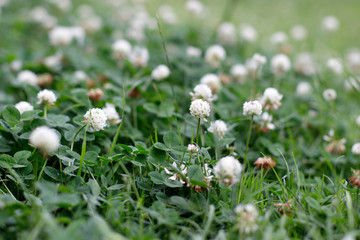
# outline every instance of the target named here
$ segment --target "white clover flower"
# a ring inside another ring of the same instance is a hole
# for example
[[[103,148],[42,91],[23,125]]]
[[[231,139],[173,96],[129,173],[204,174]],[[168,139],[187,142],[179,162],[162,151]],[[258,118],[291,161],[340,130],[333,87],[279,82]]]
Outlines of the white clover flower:
[[[251,115],[249,116],[256,115],[260,115],[262,112],[262,106],[259,101],[255,101],[257,100],[253,101],[249,101],[244,103],[243,106],[243,115]]]
[[[265,56],[259,55],[261,54],[255,53],[252,58],[248,59],[246,62],[246,67],[248,74],[251,78],[256,78],[257,75],[261,67],[265,64],[266,64],[267,60]]]
[[[120,123],[121,121],[120,117],[114,105],[109,103],[106,103],[105,107],[102,109],[107,116],[109,122],[116,125]]]
[[[83,81],[87,79],[88,77],[87,75],[84,71],[78,70],[74,72],[74,78],[78,81]]]
[[[219,67],[221,62],[226,59],[226,54],[225,50],[222,46],[218,45],[215,45],[211,46],[206,50],[204,60],[205,58],[205,62],[207,62],[210,66],[215,67]]]
[[[282,45],[286,43],[288,39],[287,34],[281,31],[278,32],[276,32],[271,35],[270,39],[270,43],[274,45]]]
[[[16,72],[21,70],[23,65],[21,61],[19,60],[15,60],[11,62],[10,65],[11,70]]]
[[[25,70],[18,73],[17,78],[18,81],[22,83],[26,83],[32,85],[37,85],[38,79],[36,75],[36,74],[31,71],[27,70]]]
[[[131,45],[128,41],[123,39],[120,39],[113,43],[112,48],[112,49],[114,56],[115,59],[124,59],[128,58],[129,55],[130,57],[131,51]]]
[[[57,150],[59,148],[60,144],[60,138],[56,131],[46,126],[40,126],[31,132],[29,139],[30,144],[44,152],[53,152]]]
[[[233,76],[236,81],[243,84],[244,83],[248,73],[247,70],[247,69],[244,65],[240,64],[233,65],[230,71],[231,75]]]
[[[243,205],[238,205],[234,210],[237,216],[237,227],[240,233],[244,233],[246,234],[251,233],[257,231],[258,227],[256,223],[258,216],[258,212],[255,206],[251,204],[247,204]]]
[[[277,75],[279,75],[285,73],[289,71],[291,67],[291,63],[289,57],[283,54],[277,54],[279,55],[275,55],[271,60],[271,68],[273,73]]]
[[[199,148],[194,144],[188,144],[187,151],[191,154],[197,153],[199,150]]]
[[[214,134],[218,137],[219,140],[221,140],[228,130],[226,125],[224,121],[220,120],[216,120],[215,122],[211,122],[211,124],[209,128],[208,127],[208,131]]]
[[[217,38],[219,43],[225,45],[234,45],[236,42],[236,30],[235,25],[229,22],[225,22],[221,24],[220,24],[218,28],[217,29]]]
[[[356,119],[356,123],[360,128],[360,114]]]
[[[298,83],[296,90],[296,94],[300,96],[306,96],[311,94],[312,90],[311,84],[307,82],[303,82],[305,81]]]
[[[204,4],[203,6],[202,2],[195,0],[188,0],[185,5],[186,10],[196,17],[200,17],[200,18],[204,16]]]
[[[65,46],[70,44],[73,39],[73,34],[69,28],[67,27],[59,26],[54,27],[49,33],[49,38],[51,45],[56,46]]]
[[[339,20],[334,16],[326,16],[322,21],[322,28],[327,31],[330,32],[334,32],[338,30],[340,23],[339,25]]]
[[[45,103],[47,105],[53,105],[55,103],[56,99],[55,93],[53,91],[45,89],[45,90],[40,91],[37,95],[38,100],[37,104]]]
[[[200,84],[196,86],[195,87],[193,90],[194,92],[192,93],[191,91],[190,95],[194,98],[192,99],[202,99],[206,101],[211,102],[213,100],[212,95],[212,91],[210,87],[208,85],[204,84]]]
[[[15,106],[15,107],[20,113],[21,114],[27,111],[32,111],[34,108],[31,104],[25,101],[22,101],[18,103]]]
[[[153,70],[151,75],[154,80],[159,81],[160,81],[170,76],[170,70],[167,66],[162,64],[162,65],[157,66],[154,70]]]
[[[305,53],[300,53],[300,54],[296,56],[294,66],[295,71],[300,74],[302,74],[306,76],[314,75],[316,72],[315,64],[313,59],[311,55],[309,53],[303,52]]]
[[[330,60],[329,58],[326,64],[327,68],[333,73],[339,75],[341,75],[343,72],[343,67],[342,62],[338,59],[334,58],[330,58]]]
[[[44,7],[39,7],[41,6],[37,7],[36,7],[30,10],[29,15],[31,21],[38,23],[42,23],[46,21],[48,19],[49,15],[47,11]]]
[[[240,35],[241,39],[247,42],[254,42],[256,41],[258,36],[257,32],[255,28],[248,24],[243,24],[245,25],[240,26]]]
[[[167,5],[163,5],[159,7],[158,12],[160,18],[165,22],[169,24],[173,24],[177,23],[178,20],[176,15],[171,6]]]
[[[147,65],[149,58],[149,53],[147,48],[143,47],[136,46],[132,51],[129,57],[130,62],[132,62],[134,66],[138,67],[142,66],[143,67],[147,66]]]
[[[190,107],[190,111],[191,115],[195,117],[203,120],[207,122],[206,117],[209,117],[211,109],[210,104],[207,102],[201,99],[197,99],[193,101],[192,100]]]
[[[326,89],[323,93],[323,98],[327,101],[331,101],[336,99],[337,97],[336,91],[333,89]]]
[[[291,28],[290,33],[291,35],[294,40],[298,41],[302,41],[306,39],[307,35],[307,29],[302,25],[295,25]]]
[[[254,119],[259,125],[259,129],[260,131],[265,133],[269,131],[269,130],[273,130],[275,129],[275,125],[272,122],[273,117],[267,112],[263,112],[262,115],[258,116],[255,116]]]
[[[96,15],[92,14],[87,16],[86,16],[81,19],[80,24],[80,25],[86,32],[91,34],[92,33],[99,31],[102,27],[103,24],[102,21],[101,17],[100,17]]]
[[[103,130],[106,125],[107,125],[106,122],[108,118],[106,114],[102,109],[97,108],[93,108],[89,110],[88,110],[84,116],[84,123],[87,123],[88,120],[90,120],[89,125],[91,130],[94,131],[98,131]]]
[[[186,55],[191,58],[197,58],[201,57],[202,53],[202,50],[200,48],[192,47],[194,46],[191,46],[187,47],[186,51]]]
[[[85,40],[85,31],[82,27],[78,26],[71,26],[73,27],[69,27],[69,31],[70,31],[74,39],[76,39],[76,40],[79,45],[83,45]]]
[[[218,92],[220,88],[221,85],[219,77],[215,74],[210,73],[205,75],[200,79],[200,83],[203,84],[205,84],[210,87],[213,93],[214,94]]]
[[[232,156],[227,156],[220,159],[214,168],[214,171],[215,175],[219,180],[222,183],[230,186],[238,182],[240,173],[241,173],[242,169],[242,167],[238,160],[236,159]]]
[[[45,58],[44,61],[44,65],[48,68],[52,70],[60,70],[62,66],[62,62],[63,56],[61,53],[56,53],[56,54]]]
[[[278,109],[278,108],[281,104],[281,100],[283,97],[284,96],[280,94],[277,89],[273,88],[269,88],[265,89],[264,93],[260,101],[265,109]]]
[[[181,182],[183,185],[187,183],[187,182],[183,180],[180,174],[176,173],[174,173],[170,171],[166,168],[164,168],[166,174],[170,175],[172,176],[168,178],[169,180],[176,181],[176,180]],[[176,162],[173,162],[172,165],[174,168],[178,168],[181,172],[183,175],[187,175],[187,168],[184,164],[180,164],[180,167],[177,166]]]
[[[358,49],[354,49],[347,53],[346,58],[346,62],[348,66],[353,72],[358,73],[360,72],[360,51]]]
[[[351,152],[352,150],[352,154],[356,155],[360,155],[360,143],[355,143],[352,147]]]

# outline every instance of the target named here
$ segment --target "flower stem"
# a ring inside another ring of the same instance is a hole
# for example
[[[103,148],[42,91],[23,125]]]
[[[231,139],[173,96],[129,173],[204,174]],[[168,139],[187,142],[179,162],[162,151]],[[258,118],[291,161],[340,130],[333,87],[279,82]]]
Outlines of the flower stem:
[[[47,103],[46,105],[45,103],[43,112],[44,114],[44,119],[46,119],[47,113]]]
[[[45,160],[44,164],[38,176],[38,182],[40,180],[45,167],[47,163],[47,158],[46,157],[44,158]]]
[[[250,140],[251,133],[252,131],[253,121],[254,115],[251,116],[250,124],[248,132],[247,140],[246,145],[244,160],[244,164],[247,164],[250,169],[250,164],[247,158],[248,149]]]
[[[123,90],[122,107],[122,111],[121,122],[114,137],[110,148],[109,155],[111,156],[113,152],[119,136],[120,132],[124,119],[125,100],[125,91],[123,86]]]
[[[77,136],[80,132],[82,129],[86,127],[86,125],[82,125],[84,126],[80,127],[74,136],[74,137],[71,144],[71,149],[69,150],[73,151],[73,148],[75,140]]]
[[[80,162],[79,168],[77,174],[79,176],[81,176],[81,172],[85,156],[86,150],[86,135],[90,122],[88,119],[86,126],[85,127],[84,137],[83,140],[81,153]]]
[[[197,145],[200,146],[199,141],[199,131],[201,127],[200,122],[201,121],[199,117],[197,126],[196,141]]]

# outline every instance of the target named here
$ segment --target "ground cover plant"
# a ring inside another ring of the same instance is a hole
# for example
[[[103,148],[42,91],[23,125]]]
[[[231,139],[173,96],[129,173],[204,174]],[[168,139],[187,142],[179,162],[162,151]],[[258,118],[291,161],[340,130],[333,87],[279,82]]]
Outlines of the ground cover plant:
[[[0,47],[1,77],[0,102],[0,239],[355,239],[359,238],[360,136],[359,92],[360,88],[359,12],[360,3],[356,1],[325,1],[245,0],[211,1],[189,0],[184,1],[130,0],[83,1],[55,0],[12,1],[0,0]]]

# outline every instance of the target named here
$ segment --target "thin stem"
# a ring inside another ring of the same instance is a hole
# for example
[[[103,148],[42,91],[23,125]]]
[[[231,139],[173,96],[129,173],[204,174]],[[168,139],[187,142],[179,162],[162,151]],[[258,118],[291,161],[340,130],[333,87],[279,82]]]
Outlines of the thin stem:
[[[45,103],[43,112],[44,114],[44,119],[46,119],[47,113],[47,103],[46,105]]]
[[[79,168],[77,174],[79,176],[81,176],[81,172],[85,156],[86,150],[86,134],[89,126],[90,120],[88,120],[85,128],[84,136],[82,145],[82,149],[81,153],[80,162]]]
[[[244,160],[244,164],[248,164],[249,169],[250,167],[250,163],[248,161],[247,156],[248,150],[250,139],[251,134],[252,130],[253,122],[254,115],[251,116],[249,131],[248,132],[248,133],[246,145]]]
[[[47,163],[47,159],[45,156],[45,161],[43,166],[38,176],[38,182],[40,180],[45,167]]]
[[[197,126],[196,141],[197,145],[200,146],[198,136],[199,138],[199,132],[201,125],[200,126],[200,121],[201,121],[199,117]]]
[[[110,157],[111,156],[113,152],[117,142],[120,132],[124,119],[125,100],[125,91],[123,86],[123,92],[122,107],[122,111],[121,122],[113,139],[109,153]]]
[[[82,125],[84,126],[80,127],[74,136],[74,137],[71,144],[71,149],[69,150],[73,151],[73,148],[75,140],[78,135],[82,129],[86,127],[86,125]]]

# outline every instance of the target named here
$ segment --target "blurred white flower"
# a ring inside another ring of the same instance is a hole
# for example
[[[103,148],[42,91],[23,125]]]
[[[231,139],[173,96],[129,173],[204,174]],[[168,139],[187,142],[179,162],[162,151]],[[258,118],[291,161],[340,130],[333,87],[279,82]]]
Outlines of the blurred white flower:
[[[240,64],[233,65],[230,71],[231,74],[236,81],[242,84],[245,82],[247,75],[247,69],[244,65]]]
[[[307,35],[307,29],[302,25],[295,25],[291,28],[290,33],[292,38],[297,41],[302,41],[306,39]]]
[[[248,76],[252,78],[256,78],[261,68],[267,61],[266,57],[261,55],[257,53],[255,53],[252,58],[248,59],[246,62],[246,67],[248,74]]]
[[[21,114],[27,111],[32,111],[34,108],[31,104],[25,101],[21,101],[15,105],[15,107],[20,113]]]
[[[219,91],[221,84],[219,77],[215,74],[209,73],[210,74],[206,74],[200,79],[200,83],[209,86],[212,91],[213,94],[215,94]]]
[[[339,20],[334,16],[327,16],[323,18],[322,23],[322,28],[327,31],[332,32],[337,31],[339,27]]]
[[[193,16],[200,17],[200,18],[204,16],[204,6],[201,1],[195,0],[188,0],[185,5],[186,10],[192,14]]]
[[[40,126],[31,132],[29,139],[30,144],[44,152],[53,152],[57,150],[59,148],[60,144],[60,138],[56,131],[46,126]]]
[[[50,90],[45,89],[45,90],[40,91],[37,95],[38,100],[37,104],[45,103],[47,105],[53,105],[56,101],[56,97],[54,92]]]
[[[84,116],[84,123],[87,123],[88,119],[90,121],[89,124],[91,130],[94,131],[99,131],[105,129],[103,128],[107,126],[106,122],[108,118],[106,114],[102,109],[98,108],[93,108],[89,110],[88,110]]]
[[[358,74],[359,72],[360,74],[360,51],[358,49],[354,49],[347,53],[346,57],[346,61],[347,65],[350,69],[352,71]]]
[[[51,45],[56,46],[65,46],[70,44],[73,39],[73,34],[71,30],[67,27],[59,26],[55,26],[49,33],[49,38]]]
[[[333,89],[328,89],[324,90],[323,94],[323,98],[327,101],[331,101],[336,99],[337,95],[335,90]]]
[[[170,69],[165,65],[160,65],[158,66],[153,70],[151,75],[153,79],[157,81],[161,81],[161,80],[165,79],[170,76]]]
[[[218,45],[213,45],[208,48],[205,53],[205,58],[204,56],[205,62],[206,62],[213,67],[219,67],[221,62],[225,60],[226,56],[226,54],[225,50],[222,46]]]
[[[79,45],[83,45],[85,40],[85,31],[82,27],[78,26],[71,26],[73,27],[69,27],[69,29],[73,37],[73,39],[75,39]]]
[[[62,66],[62,62],[63,56],[61,53],[56,53],[55,55],[49,56],[44,59],[44,65],[48,68],[54,71],[60,70]]]
[[[253,101],[249,101],[244,103],[243,106],[243,115],[250,115],[248,116],[256,115],[260,115],[262,112],[262,106],[259,101],[255,101],[257,100]]]
[[[102,109],[107,116],[109,122],[115,125],[119,124],[121,121],[120,117],[114,105],[109,103],[106,103],[105,107]]]
[[[254,119],[258,124],[259,129],[258,130],[265,133],[269,131],[269,130],[273,130],[275,129],[275,125],[272,122],[273,117],[268,112],[264,112],[259,116],[255,116]]]
[[[207,122],[206,117],[209,117],[211,109],[210,105],[208,102],[201,99],[197,99],[193,101],[192,100],[190,107],[190,111],[191,115],[195,117],[203,120]]]
[[[36,75],[36,74],[31,71],[27,70],[22,70],[24,71],[19,72],[17,76],[17,80],[22,83],[26,83],[32,85],[37,85],[38,79]]]
[[[280,94],[277,89],[273,88],[266,88],[264,92],[262,97],[261,97],[260,101],[263,107],[268,110],[271,109],[275,109],[276,111],[281,104],[281,100],[283,97],[284,96]]]
[[[256,41],[258,36],[257,32],[255,28],[248,24],[244,24],[240,26],[240,38],[245,41],[248,42],[254,42]]]
[[[102,22],[102,18],[99,16],[93,14],[85,16],[81,19],[79,24],[85,31],[86,32],[91,34],[92,33],[99,31],[102,27],[103,23]]]
[[[230,186],[238,182],[240,173],[241,173],[242,169],[242,167],[238,160],[236,159],[232,156],[227,156],[220,159],[214,168],[214,172],[219,181],[224,184]]]
[[[47,0],[51,3],[52,3],[57,6],[57,7],[63,11],[67,11],[71,10],[72,6],[72,4],[71,0]]]
[[[352,154],[356,155],[360,155],[360,143],[355,143],[352,147],[351,152],[352,150]]]
[[[289,57],[283,54],[277,54],[279,55],[275,55],[271,60],[271,68],[273,73],[277,75],[283,74],[289,71],[291,67],[291,63]]]
[[[240,233],[247,234],[254,232],[256,232],[258,228],[258,226],[256,223],[258,216],[258,212],[255,206],[251,204],[247,204],[243,205],[238,205],[234,210],[237,216],[237,222],[236,226],[238,229]]]
[[[305,52],[297,55],[295,59],[294,68],[297,73],[307,76],[314,75],[316,72],[315,64],[312,57],[309,53]]]
[[[88,77],[87,75],[84,71],[78,70],[74,72],[74,78],[78,81],[85,81]]]
[[[351,91],[354,89],[358,90],[359,92],[360,90],[360,79],[356,77],[351,77],[345,81],[345,86],[346,90]]]
[[[10,66],[11,70],[17,72],[21,70],[23,65],[21,61],[19,60],[13,60],[10,64]]]
[[[343,67],[342,62],[338,59],[334,58],[330,58],[329,60],[328,58],[326,65],[329,70],[333,73],[339,75],[341,75],[343,72]]]
[[[191,58],[197,58],[201,57],[202,53],[202,50],[200,48],[192,47],[194,46],[189,46],[188,48],[187,46],[186,52],[187,56]]]
[[[158,12],[160,18],[165,22],[169,24],[173,24],[177,23],[177,17],[171,6],[167,5],[163,5],[159,7]]]
[[[211,102],[213,100],[212,91],[210,87],[208,85],[204,84],[197,84],[193,90],[195,92],[191,92],[190,94],[193,98],[193,100],[198,99],[202,99],[206,101]]]
[[[133,49],[129,58],[130,62],[132,62],[134,66],[139,67],[143,67],[147,66],[147,65],[149,58],[149,53],[147,48],[143,47],[135,46],[135,48]]]
[[[236,30],[235,25],[229,22],[225,22],[221,24],[220,24],[217,29],[217,39],[220,44],[227,45],[234,45],[236,42]]]
[[[311,94],[312,90],[311,84],[307,82],[301,81],[303,82],[299,82],[296,89],[296,94],[300,96],[306,96]]]
[[[279,31],[274,33],[270,36],[270,43],[274,45],[282,45],[286,43],[288,39],[287,35],[285,35],[287,34],[281,31]]]
[[[199,150],[199,148],[194,144],[188,144],[187,151],[191,154],[197,153]]]
[[[32,21],[36,23],[41,24],[44,28],[49,29],[53,28],[57,23],[57,19],[49,14],[45,8],[41,7],[36,7],[32,9],[31,8],[29,15],[30,21]]]
[[[131,51],[131,45],[128,41],[123,39],[118,39],[120,40],[115,41],[112,46],[113,55],[115,59],[124,59],[128,58],[129,55],[130,57]]]
[[[211,122],[211,124],[209,128],[208,127],[208,131],[214,134],[218,137],[219,140],[221,140],[228,130],[226,125],[224,121],[220,120],[216,120],[215,122]]]

